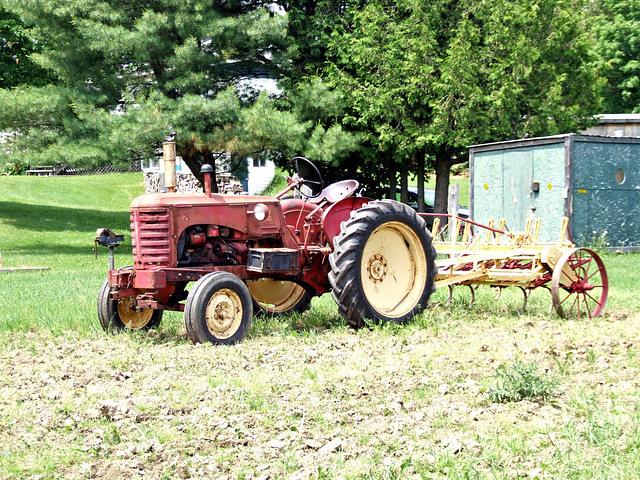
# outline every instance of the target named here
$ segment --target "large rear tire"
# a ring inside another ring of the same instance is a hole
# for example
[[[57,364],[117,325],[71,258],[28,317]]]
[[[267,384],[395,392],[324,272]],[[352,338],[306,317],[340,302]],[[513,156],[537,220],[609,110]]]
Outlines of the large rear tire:
[[[116,300],[110,299],[109,295],[114,289],[109,287],[107,280],[105,280],[102,285],[98,295],[97,304],[98,317],[103,330],[107,332],[117,331],[126,329],[139,330],[149,330],[158,326],[162,319],[163,310],[156,310],[147,308],[143,309],[139,309],[135,307],[135,296],[126,297]]]
[[[333,289],[332,294],[340,313],[353,328],[363,327],[366,318],[375,321],[404,323],[424,310],[434,289],[436,251],[432,244],[432,238],[423,220],[408,206],[391,200],[371,201],[351,214],[351,218],[342,224],[341,232],[334,240],[334,250],[329,257],[331,269],[329,279]]]
[[[304,288],[294,282],[270,279],[271,278],[262,278],[254,280],[247,280],[246,282],[254,302],[254,314],[261,313],[271,316],[277,316],[286,315],[294,313],[303,313],[311,308],[311,296],[306,292]]]
[[[185,306],[184,317],[187,334],[193,343],[234,344],[242,341],[250,329],[253,315],[252,297],[245,283],[237,276],[227,272],[212,272],[199,279],[188,296]]]

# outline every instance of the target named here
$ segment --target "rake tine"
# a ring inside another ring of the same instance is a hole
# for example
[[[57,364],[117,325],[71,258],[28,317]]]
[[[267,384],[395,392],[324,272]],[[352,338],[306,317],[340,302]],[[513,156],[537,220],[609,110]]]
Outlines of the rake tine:
[[[475,301],[475,291],[472,285],[467,285],[469,288],[471,292],[471,300],[469,304],[469,305],[470,310],[473,306]]]
[[[449,285],[448,287],[449,291],[449,296],[448,294],[447,300],[445,306],[449,307],[450,306],[452,302],[454,286],[453,285]]]
[[[494,287],[497,289],[497,293],[494,299],[494,301],[498,301],[499,300],[501,296],[502,290],[505,287],[500,286],[496,286],[498,287]]]
[[[524,313],[526,309],[529,296],[531,292],[530,289],[526,289],[523,287],[519,287],[523,293],[524,297],[523,305],[522,306],[520,310],[520,313]]]

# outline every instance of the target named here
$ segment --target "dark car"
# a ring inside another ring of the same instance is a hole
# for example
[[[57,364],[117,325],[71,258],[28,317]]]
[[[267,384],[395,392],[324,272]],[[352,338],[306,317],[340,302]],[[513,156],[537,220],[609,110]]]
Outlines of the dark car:
[[[424,213],[434,213],[435,194],[435,190],[425,188],[424,191]],[[408,205],[413,209],[418,210],[418,190],[416,186],[408,186]],[[375,188],[372,192],[364,192],[364,196],[369,196],[378,199],[386,198],[389,191],[389,186]],[[458,205],[458,216],[465,218],[469,217],[469,208]],[[401,197],[401,189],[398,185],[396,192],[396,200],[400,201]],[[433,219],[429,217],[425,217],[427,223],[430,229],[433,223]]]

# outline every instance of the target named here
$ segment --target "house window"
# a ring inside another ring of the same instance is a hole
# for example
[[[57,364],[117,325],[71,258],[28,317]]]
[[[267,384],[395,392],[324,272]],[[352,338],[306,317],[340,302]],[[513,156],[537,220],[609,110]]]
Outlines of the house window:
[[[262,167],[266,166],[266,160],[264,159],[253,158],[253,167]]]
[[[158,158],[150,158],[145,160],[141,160],[141,168],[146,170],[147,169],[159,169],[159,162]]]

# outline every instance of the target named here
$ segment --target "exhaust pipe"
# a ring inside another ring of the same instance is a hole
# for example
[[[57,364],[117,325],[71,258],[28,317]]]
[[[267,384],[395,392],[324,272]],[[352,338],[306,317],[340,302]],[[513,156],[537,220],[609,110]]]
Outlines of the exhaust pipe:
[[[201,168],[201,173],[204,178],[204,190],[206,195],[210,197],[212,196],[212,188],[211,175],[213,171],[212,166],[208,164],[204,164]]]
[[[165,185],[169,192],[176,192],[176,144],[174,140],[163,142],[163,159],[164,165]]]

